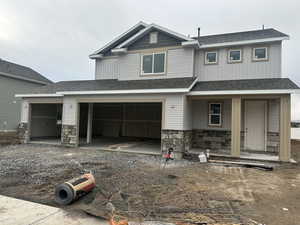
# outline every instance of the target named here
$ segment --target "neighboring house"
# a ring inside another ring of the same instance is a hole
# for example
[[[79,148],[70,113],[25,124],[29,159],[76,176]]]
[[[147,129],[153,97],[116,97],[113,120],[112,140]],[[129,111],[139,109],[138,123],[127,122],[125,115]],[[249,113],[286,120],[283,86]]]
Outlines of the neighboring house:
[[[20,93],[30,93],[34,89],[38,87],[53,83],[47,79],[43,76],[30,68],[0,59],[0,139],[0,143],[6,142],[2,139],[10,139],[6,134],[16,132],[20,121],[20,117],[21,103],[20,99],[15,98],[15,94]]]
[[[29,94],[17,95],[23,98],[23,106],[20,129],[24,135],[24,143],[35,137],[59,136],[57,129],[57,107],[61,108],[62,120],[61,143],[68,146],[79,146],[79,137],[86,137],[87,143],[105,136],[116,137],[133,137],[161,139],[161,150],[165,151],[170,147],[174,148],[176,156],[181,156],[184,152],[210,149],[215,154],[228,154],[235,157],[246,157],[252,153],[275,155],[282,161],[290,161],[290,135],[291,113],[290,95],[298,90],[298,86],[287,78],[283,78],[281,66],[282,59],[282,40],[288,40],[289,36],[274,29],[267,29],[196,37],[191,38],[155,24],[148,24],[141,22],[136,25],[92,54],[90,58],[95,60],[95,80],[58,82],[38,89]],[[46,118],[53,120],[46,132],[42,122]]]

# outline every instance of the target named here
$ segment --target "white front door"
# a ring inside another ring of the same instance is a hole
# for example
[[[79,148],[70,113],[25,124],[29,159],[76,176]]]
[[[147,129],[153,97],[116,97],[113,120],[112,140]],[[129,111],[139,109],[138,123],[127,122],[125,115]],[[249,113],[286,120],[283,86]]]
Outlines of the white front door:
[[[250,100],[252,101],[245,101],[245,150],[265,151],[266,123],[266,101],[254,101]]]

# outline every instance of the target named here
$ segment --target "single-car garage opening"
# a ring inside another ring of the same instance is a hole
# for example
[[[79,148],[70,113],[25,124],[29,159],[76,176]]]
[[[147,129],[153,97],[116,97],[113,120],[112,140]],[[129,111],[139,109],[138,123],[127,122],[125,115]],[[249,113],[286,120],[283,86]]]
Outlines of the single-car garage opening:
[[[89,128],[92,132],[91,137],[92,137],[91,142],[87,145],[109,150],[113,150],[152,153],[150,152],[160,153],[161,128],[162,124],[162,103],[94,103],[91,108],[91,103],[82,103],[80,106],[80,119],[79,123],[80,129],[79,135],[81,144],[86,146]],[[92,109],[92,119],[89,126],[89,115]]]
[[[30,132],[30,137],[31,141],[40,142],[44,142],[56,144],[60,143],[61,134],[62,112],[62,104],[31,104],[31,109]]]

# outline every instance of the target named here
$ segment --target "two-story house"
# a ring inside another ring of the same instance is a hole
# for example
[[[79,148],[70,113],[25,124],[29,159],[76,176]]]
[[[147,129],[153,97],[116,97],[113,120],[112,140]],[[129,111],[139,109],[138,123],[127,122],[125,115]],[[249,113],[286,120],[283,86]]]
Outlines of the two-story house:
[[[23,99],[20,130],[25,143],[35,138],[52,137],[60,137],[61,145],[74,146],[82,145],[83,137],[85,143],[99,143],[106,137],[120,138],[129,137],[140,138],[141,141],[156,139],[161,141],[157,152],[164,151],[171,147],[175,150],[175,155],[180,157],[185,152],[210,149],[212,153],[237,157],[244,157],[263,154],[281,161],[290,161],[291,94],[297,91],[298,86],[290,80],[282,77],[282,40],[288,40],[289,36],[274,29],[267,29],[207,36],[189,37],[157,25],[140,22],[89,56],[95,61],[95,80],[58,82],[35,90],[30,94],[17,95]],[[61,131],[57,127],[61,123]]]

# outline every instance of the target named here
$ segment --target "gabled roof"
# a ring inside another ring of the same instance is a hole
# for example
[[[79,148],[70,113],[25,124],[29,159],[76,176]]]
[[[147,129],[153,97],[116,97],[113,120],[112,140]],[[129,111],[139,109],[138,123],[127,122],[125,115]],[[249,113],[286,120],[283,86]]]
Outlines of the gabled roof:
[[[169,35],[175,38],[179,39],[183,41],[188,41],[193,39],[178,33],[167,28],[160,26],[156,24],[153,23],[151,24],[142,30],[138,32],[138,33],[131,37],[127,40],[116,47],[117,48],[123,48],[128,46],[133,43],[137,40],[145,35],[150,32],[151,32],[152,29],[155,29],[168,34]]]
[[[52,81],[51,81],[39,73],[28,67],[17,64],[0,59],[0,75],[9,77],[17,79],[24,80],[37,83],[46,84],[52,83]]]
[[[103,54],[111,50],[112,49],[118,49],[123,48],[131,44],[148,33],[152,31],[151,30],[155,29],[165,33],[173,37],[183,41],[189,41],[193,40],[193,39],[164,27],[158,25],[153,23],[149,25],[143,22],[140,22],[131,28],[127,31],[116,38],[101,48],[90,55],[90,58],[98,58]]]
[[[289,36],[272,28],[268,29],[264,29],[249,31],[239,32],[220,34],[214,35],[200,36],[199,40],[200,44],[204,45],[220,43],[233,42],[243,41],[254,40],[262,39],[279,38],[288,38]],[[193,37],[194,40],[198,39],[197,37]]]
[[[73,94],[111,94],[134,93],[171,93],[188,92],[192,88],[195,83],[197,79],[194,77],[187,78],[176,78],[162,79],[140,80],[123,80],[121,81],[116,79],[96,80],[90,80],[68,81],[63,81],[55,83],[45,86],[33,90],[31,94],[43,95],[48,94],[56,94],[60,95]],[[18,95],[18,97],[25,97],[29,95]]]
[[[133,35],[139,31],[143,29],[149,25],[147,24],[142,21],[141,21],[135,25],[128,30],[117,37],[90,55],[91,58],[94,54],[95,55],[106,52],[106,51],[115,47],[126,40]]]

